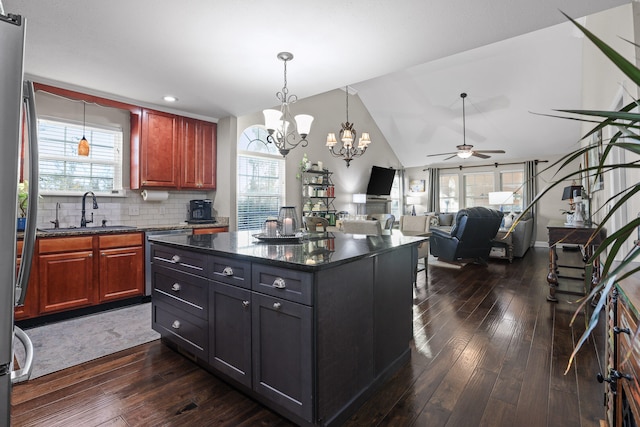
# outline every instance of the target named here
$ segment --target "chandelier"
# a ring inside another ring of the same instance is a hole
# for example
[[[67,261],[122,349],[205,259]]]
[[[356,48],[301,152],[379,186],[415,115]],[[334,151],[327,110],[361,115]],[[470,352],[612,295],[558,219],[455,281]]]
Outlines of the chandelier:
[[[268,130],[267,142],[272,143],[276,146],[283,157],[300,144],[304,147],[309,143],[306,138],[309,133],[314,116],[303,114],[292,117],[289,106],[297,101],[297,96],[293,94],[288,94],[287,81],[287,61],[293,60],[293,54],[288,52],[279,52],[276,57],[284,62],[284,85],[281,91],[275,95],[281,103],[280,110],[268,109],[263,111],[265,119],[265,126]],[[296,141],[296,133],[298,133],[300,139]]]
[[[348,102],[349,90],[348,86],[345,87],[346,101],[346,122],[342,123],[339,134],[342,145],[338,151],[335,151],[335,147],[337,142],[335,133],[328,133],[326,145],[328,147],[331,154],[336,157],[342,157],[346,164],[349,168],[351,160],[362,155],[363,155],[371,141],[368,133],[364,132],[363,133],[358,142],[357,146],[354,146],[353,142],[357,137],[357,132],[353,127],[353,123],[349,123],[348,112]]]

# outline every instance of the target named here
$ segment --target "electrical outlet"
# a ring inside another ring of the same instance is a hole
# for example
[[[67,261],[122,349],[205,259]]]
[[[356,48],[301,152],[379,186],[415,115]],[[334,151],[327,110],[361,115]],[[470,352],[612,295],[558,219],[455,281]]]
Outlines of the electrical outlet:
[[[135,205],[131,205],[130,207],[129,205],[129,215],[132,216],[136,216],[140,214],[139,211],[139,206]]]

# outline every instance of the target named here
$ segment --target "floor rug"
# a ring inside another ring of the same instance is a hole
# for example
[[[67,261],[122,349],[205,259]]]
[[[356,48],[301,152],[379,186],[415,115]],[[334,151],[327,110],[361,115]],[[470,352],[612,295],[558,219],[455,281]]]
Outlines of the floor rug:
[[[444,262],[445,261],[439,261],[438,258],[429,255],[428,264],[431,266],[460,270],[466,264],[460,264]]]
[[[151,329],[151,302],[112,310],[24,330],[33,343],[34,350],[32,379],[110,354],[158,339],[160,335]],[[16,357],[19,362],[24,360],[24,349],[21,345],[17,345],[15,351]]]

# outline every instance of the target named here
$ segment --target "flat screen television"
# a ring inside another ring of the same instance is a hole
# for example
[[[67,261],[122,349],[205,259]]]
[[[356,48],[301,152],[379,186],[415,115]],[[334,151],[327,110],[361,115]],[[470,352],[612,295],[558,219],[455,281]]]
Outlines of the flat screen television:
[[[371,174],[366,193],[368,195],[380,196],[384,195],[386,196],[390,195],[393,182],[395,175],[395,169],[375,166],[372,166]]]

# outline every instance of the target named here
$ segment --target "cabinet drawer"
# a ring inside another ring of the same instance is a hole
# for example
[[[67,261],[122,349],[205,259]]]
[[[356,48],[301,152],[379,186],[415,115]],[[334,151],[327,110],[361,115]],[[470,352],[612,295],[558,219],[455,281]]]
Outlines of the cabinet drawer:
[[[170,340],[194,355],[203,360],[208,360],[208,325],[207,321],[196,317],[154,299],[153,306],[153,315],[152,328],[166,338]]]
[[[640,378],[640,342],[633,337],[637,327],[637,320],[625,303],[618,304],[619,326],[621,329],[628,328],[631,332],[630,334],[622,333],[618,334],[619,343],[618,360],[619,365],[618,371],[623,374],[628,374],[632,376],[633,380],[619,379],[618,381],[626,391],[626,395],[636,417],[640,414],[637,402],[640,402],[640,387],[638,381]],[[630,354],[627,361],[627,354]],[[620,301],[624,300],[621,297]]]
[[[138,246],[142,246],[143,240],[142,233],[126,233],[128,234],[106,235],[98,235],[99,244],[99,248],[102,249],[123,247]]]
[[[92,250],[93,240],[93,236],[81,236],[77,237],[69,237],[51,238],[39,239],[39,253],[71,252],[85,250]]]
[[[151,262],[157,265],[161,265],[178,270],[205,277],[208,275],[208,262],[210,257],[204,254],[196,253],[166,246],[151,244]]]
[[[217,281],[245,288],[250,289],[251,269],[251,263],[246,261],[242,261],[229,258],[213,256],[212,259],[212,271],[211,278]]]
[[[181,272],[160,266],[153,266],[152,271],[152,282],[154,285],[154,292],[153,299],[158,298],[164,302],[184,311],[201,318],[207,321],[208,315],[208,291],[209,281],[201,277]]]
[[[312,294],[313,277],[312,273],[308,273],[271,266],[257,264],[253,264],[252,269],[253,273],[252,290],[287,300],[300,303],[311,306]]]

